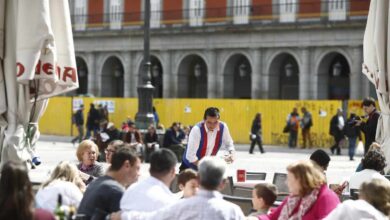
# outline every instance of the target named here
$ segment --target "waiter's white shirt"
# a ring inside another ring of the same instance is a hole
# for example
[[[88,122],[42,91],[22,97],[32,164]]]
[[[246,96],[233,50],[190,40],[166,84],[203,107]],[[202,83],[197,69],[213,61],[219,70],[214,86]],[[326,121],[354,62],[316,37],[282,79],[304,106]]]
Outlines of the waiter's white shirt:
[[[196,154],[199,147],[201,138],[201,134],[199,126],[198,127],[197,125],[192,128],[190,133],[187,147],[186,158],[189,162],[193,163],[199,159]],[[205,156],[210,156],[212,153],[215,144],[215,140],[218,132],[220,128],[218,124],[217,128],[212,131],[207,128],[206,124],[204,124],[205,130],[207,134],[207,148]],[[222,138],[222,142],[221,149],[224,149],[228,151],[233,151],[234,149],[233,141],[230,134],[229,129],[226,123],[219,121],[219,123],[223,123],[224,127]]]
[[[121,210],[147,211],[154,211],[174,203],[178,200],[175,196],[163,182],[159,180],[152,176],[150,176],[144,180],[137,183],[131,185],[125,192],[120,202],[120,206]]]

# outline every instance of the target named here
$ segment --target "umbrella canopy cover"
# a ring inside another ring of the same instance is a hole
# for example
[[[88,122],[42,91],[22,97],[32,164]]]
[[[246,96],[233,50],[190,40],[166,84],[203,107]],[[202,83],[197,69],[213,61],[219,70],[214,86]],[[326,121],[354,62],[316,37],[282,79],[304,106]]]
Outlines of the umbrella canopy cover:
[[[16,74],[18,82],[24,84],[30,84],[31,90],[31,98],[36,97],[39,99],[44,99],[52,96],[61,94],[78,88],[78,79],[77,75],[72,32],[68,1],[66,0],[30,0],[28,1],[22,1],[18,4],[16,46],[17,55],[16,56]],[[38,80],[32,84],[32,80]]]
[[[364,38],[363,47],[364,55],[363,72],[375,86],[379,104],[381,115],[378,121],[378,124],[376,136],[376,141],[381,144],[386,156],[386,160],[390,161],[390,112],[389,89],[390,81],[389,83],[390,57],[390,37],[389,33],[390,29],[389,5],[389,1],[377,0],[371,0],[369,12]],[[389,162],[385,170],[390,171],[390,163]]]

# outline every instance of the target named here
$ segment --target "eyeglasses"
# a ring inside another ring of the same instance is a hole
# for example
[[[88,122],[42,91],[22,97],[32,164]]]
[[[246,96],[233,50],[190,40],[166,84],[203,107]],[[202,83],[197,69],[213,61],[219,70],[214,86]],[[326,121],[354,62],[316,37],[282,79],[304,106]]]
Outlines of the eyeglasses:
[[[106,154],[111,153],[111,154],[117,152],[115,150],[107,149],[105,149],[105,152]]]

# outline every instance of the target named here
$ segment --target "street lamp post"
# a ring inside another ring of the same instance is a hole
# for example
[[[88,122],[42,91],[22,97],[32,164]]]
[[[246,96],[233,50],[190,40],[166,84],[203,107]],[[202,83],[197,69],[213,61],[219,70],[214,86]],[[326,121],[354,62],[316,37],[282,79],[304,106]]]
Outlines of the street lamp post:
[[[151,75],[150,70],[151,72],[150,51],[150,13],[151,9],[150,0],[145,0],[144,15],[144,53],[143,68],[140,84],[137,89],[138,93],[138,111],[135,118],[136,126],[140,129],[146,129],[149,125],[154,123],[154,118],[152,110],[153,104],[153,96],[154,88],[151,83]]]

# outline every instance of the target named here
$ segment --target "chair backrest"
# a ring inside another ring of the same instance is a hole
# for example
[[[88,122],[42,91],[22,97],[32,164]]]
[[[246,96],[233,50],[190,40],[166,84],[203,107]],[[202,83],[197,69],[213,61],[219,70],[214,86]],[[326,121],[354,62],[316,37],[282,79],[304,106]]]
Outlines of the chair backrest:
[[[246,180],[265,180],[266,178],[266,174],[268,173],[262,172],[247,172],[246,175]]]
[[[233,195],[234,185],[233,179],[230,175],[225,182],[225,186],[221,192],[222,194],[229,195]]]
[[[171,192],[176,193],[180,191],[178,181],[178,177],[179,173],[178,175],[177,173],[174,179],[171,184],[170,188]]]
[[[390,179],[390,175],[384,175],[386,179],[387,178],[389,181]]]
[[[251,198],[247,198],[235,196],[223,195],[223,199],[227,201],[231,202],[239,206],[245,215],[249,215],[251,211],[253,206],[252,204],[252,200]]]
[[[283,173],[275,173],[273,179],[273,184],[277,187],[278,193],[277,201],[281,201],[282,200],[288,195],[289,191],[288,187],[286,183],[287,178],[287,174]]]
[[[248,198],[252,198],[252,193],[253,189],[252,188],[236,186],[234,188],[233,194],[231,195],[235,196]]]
[[[352,189],[351,187],[350,192],[350,198],[353,200],[358,200],[359,198],[359,189]]]

